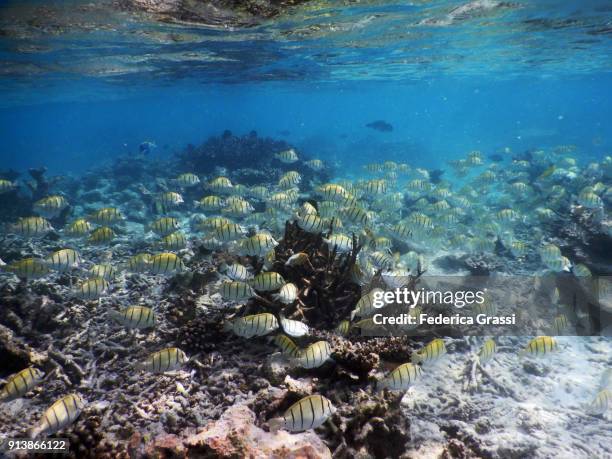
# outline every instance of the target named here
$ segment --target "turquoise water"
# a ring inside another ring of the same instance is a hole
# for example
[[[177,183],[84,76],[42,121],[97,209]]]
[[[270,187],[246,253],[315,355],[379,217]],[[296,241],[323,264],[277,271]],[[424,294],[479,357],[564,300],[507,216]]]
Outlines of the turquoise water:
[[[8,2],[2,7],[0,53],[3,69],[0,81],[0,132],[4,167],[20,169],[46,164],[55,172],[83,171],[106,157],[134,152],[144,139],[166,147],[155,152],[163,157],[228,128],[239,135],[254,129],[262,135],[284,138],[301,149],[324,153],[337,160],[363,158],[366,162],[382,151],[408,158],[418,165],[435,168],[473,148],[489,152],[509,145],[515,152],[555,144],[576,144],[584,157],[597,158],[610,148],[610,59],[609,1],[573,2],[372,2],[357,4],[316,2],[293,8],[281,17],[250,27],[206,27],[189,24],[163,24],[146,17],[117,11],[103,1],[94,6],[81,2]],[[394,125],[393,133],[383,133],[367,129],[364,124],[381,118]]]

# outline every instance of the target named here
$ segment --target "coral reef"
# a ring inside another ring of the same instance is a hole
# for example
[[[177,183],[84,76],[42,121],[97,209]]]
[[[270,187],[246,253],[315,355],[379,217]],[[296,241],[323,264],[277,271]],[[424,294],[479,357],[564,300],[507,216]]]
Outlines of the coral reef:
[[[255,131],[238,137],[229,131],[225,131],[219,136],[212,136],[199,146],[190,145],[182,152],[178,154],[179,165],[181,169],[198,173],[210,173],[223,167],[227,175],[237,182],[246,185],[260,185],[274,182],[278,179],[285,169],[297,170],[302,176],[302,182],[308,190],[308,183],[315,178],[322,182],[328,178],[329,170],[315,171],[303,165],[304,158],[293,164],[285,165],[274,158],[273,154],[292,148],[285,141],[259,137]]]

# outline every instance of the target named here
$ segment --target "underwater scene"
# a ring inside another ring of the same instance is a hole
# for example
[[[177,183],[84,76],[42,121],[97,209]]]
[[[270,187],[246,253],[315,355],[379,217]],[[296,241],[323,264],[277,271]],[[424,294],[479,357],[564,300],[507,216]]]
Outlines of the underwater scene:
[[[0,4],[0,457],[137,458],[440,458],[612,458],[612,2],[605,0],[425,0],[403,1],[355,0],[8,0]]]

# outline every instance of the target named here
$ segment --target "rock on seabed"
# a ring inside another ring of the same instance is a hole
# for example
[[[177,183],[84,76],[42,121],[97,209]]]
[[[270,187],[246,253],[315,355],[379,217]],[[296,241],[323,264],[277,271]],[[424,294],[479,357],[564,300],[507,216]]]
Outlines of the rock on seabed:
[[[235,405],[227,410],[217,421],[212,422],[199,432],[186,438],[182,439],[174,435],[159,435],[147,448],[147,457],[156,457],[168,455],[172,457],[191,457],[195,454],[205,457],[226,458],[290,458],[331,459],[331,453],[329,449],[317,435],[311,431],[293,434],[282,430],[275,433],[267,432],[255,425],[255,415],[246,405]]]

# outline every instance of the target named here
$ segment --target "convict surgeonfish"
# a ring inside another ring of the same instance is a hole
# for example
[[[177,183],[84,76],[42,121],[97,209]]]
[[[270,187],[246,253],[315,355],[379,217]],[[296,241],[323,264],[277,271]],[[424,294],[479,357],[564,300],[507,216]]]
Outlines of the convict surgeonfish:
[[[149,272],[153,274],[171,274],[184,271],[186,269],[181,259],[176,254],[169,252],[164,252],[151,257],[148,267]]]
[[[280,318],[280,323],[281,327],[286,334],[290,336],[298,338],[304,336],[306,336],[309,332],[309,327],[304,323],[300,321],[288,319],[281,315]]]
[[[103,296],[108,292],[110,285],[105,279],[99,278],[92,278],[83,281],[77,285],[74,291],[74,295],[78,298],[85,300],[91,300],[98,299]]]
[[[484,365],[494,358],[497,351],[497,346],[496,342],[492,339],[487,339],[484,343],[477,354],[479,363],[482,365]]]
[[[280,348],[282,354],[288,357],[295,357],[299,354],[300,350],[299,348],[293,340],[284,334],[280,334],[275,336],[273,340],[274,344]]]
[[[149,227],[149,229],[158,235],[163,237],[168,235],[178,230],[180,226],[179,222],[176,218],[170,217],[161,217],[153,222]]]
[[[125,218],[121,211],[114,207],[105,207],[107,208],[102,208],[96,211],[90,215],[89,219],[96,224],[101,225],[110,225],[116,223],[125,219]]]
[[[41,382],[44,377],[44,373],[38,369],[33,367],[29,367],[8,377],[6,384],[4,386],[0,392],[0,402],[8,402],[24,396]]]
[[[42,237],[55,229],[52,226],[49,221],[42,217],[25,217],[19,219],[17,222],[9,226],[9,231],[13,232],[23,237]]]
[[[230,265],[223,264],[219,269],[220,272],[226,275],[231,279],[235,281],[245,282],[250,280],[253,278],[253,274],[244,266],[238,263],[234,263]]]
[[[108,281],[113,280],[117,275],[117,271],[112,265],[108,264],[96,264],[91,267],[89,271],[90,277],[96,277],[104,279]]]
[[[369,292],[361,297],[358,301],[350,316],[351,320],[358,318],[367,317],[373,314],[377,309],[375,306],[375,299],[383,295],[384,291],[379,288],[374,288]]]
[[[278,245],[272,236],[266,233],[257,233],[255,235],[245,239],[240,240],[238,246],[238,252],[240,255],[257,256],[264,256]]]
[[[237,318],[224,324],[224,329],[227,331],[231,331],[238,336],[245,338],[250,338],[258,336],[264,336],[278,329],[279,327],[278,320],[273,314],[267,313],[261,313],[259,314],[249,315]]]
[[[543,356],[557,350],[558,346],[556,340],[549,336],[538,336],[540,337],[533,338],[523,350],[518,354],[521,356],[529,355],[536,356]]]
[[[309,259],[308,255],[304,252],[299,252],[290,256],[285,263],[285,266],[289,266],[293,267],[305,265],[305,264],[309,263]]]
[[[329,247],[330,251],[336,250],[337,252],[342,253],[350,252],[353,248],[353,240],[349,237],[343,234],[334,234],[327,238],[323,239]]]
[[[110,227],[104,226],[96,229],[91,233],[88,239],[89,243],[97,245],[107,244],[113,240],[115,236],[115,233]]]
[[[298,161],[298,156],[293,148],[288,150],[279,152],[274,154],[274,158],[286,164],[290,164],[295,162]]]
[[[292,364],[307,369],[317,368],[321,366],[331,358],[332,350],[330,344],[326,341],[318,341],[311,344],[304,349],[300,350],[296,357],[291,360]]]
[[[176,182],[179,186],[184,187],[191,187],[199,184],[200,180],[198,176],[192,173],[182,173],[184,174],[180,174],[176,179]]]
[[[155,325],[155,315],[152,309],[144,306],[130,306],[119,311],[111,311],[110,314],[111,318],[118,322],[127,328],[140,329],[144,329],[152,327]]]
[[[602,389],[596,396],[590,404],[588,405],[587,410],[590,414],[601,415],[609,411],[612,406],[612,390],[608,389]]]
[[[73,237],[80,237],[85,236],[90,233],[94,229],[90,222],[83,218],[79,218],[68,225],[65,229],[66,235]]]
[[[56,401],[44,412],[42,417],[38,424],[30,430],[29,434],[30,438],[35,438],[39,436],[44,436],[53,434],[63,429],[73,423],[79,416],[85,406],[85,402],[81,396],[76,393],[72,393]]]
[[[269,423],[270,429],[273,432],[283,429],[292,432],[298,432],[316,428],[320,426],[331,416],[336,412],[335,408],[327,398],[316,393],[315,395],[310,395],[301,399],[295,403],[286,411],[282,417],[271,419]]]
[[[141,371],[142,370],[155,373],[160,373],[177,370],[185,363],[189,360],[185,353],[181,349],[174,347],[166,348],[151,354],[143,361],[136,364],[136,370]]]
[[[48,275],[50,271],[48,265],[44,260],[38,258],[30,257],[11,262],[9,265],[0,260],[0,270],[11,272],[20,278],[27,279],[37,279]]]
[[[422,375],[422,368],[418,365],[411,363],[405,363],[397,367],[386,376],[376,383],[376,387],[378,390],[387,389],[397,391],[407,391],[413,383]]]
[[[246,282],[238,281],[224,281],[221,286],[221,295],[224,299],[234,301],[244,301],[256,295],[250,284]]]
[[[291,304],[297,300],[298,296],[298,289],[296,285],[292,283],[287,283],[280,288],[279,293],[273,295],[274,299],[284,304]]]
[[[37,201],[33,204],[33,208],[34,212],[35,212],[43,217],[52,219],[60,215],[63,210],[69,205],[67,200],[62,196],[56,195],[48,196]]]
[[[285,284],[285,280],[279,273],[271,271],[263,272],[258,274],[249,282],[252,287],[256,290],[261,291],[272,291],[280,289]]]
[[[127,269],[132,272],[137,273],[144,273],[148,271],[151,260],[151,255],[144,253],[139,253],[129,258],[127,262]]]
[[[433,362],[437,360],[441,357],[446,354],[446,349],[444,341],[440,338],[436,338],[423,347],[421,350],[412,353],[412,357],[411,359],[413,363],[426,363]]]
[[[347,336],[349,333],[351,325],[349,320],[343,320],[334,328],[335,332],[341,336]]]
[[[187,239],[184,233],[179,231],[175,231],[162,238],[159,242],[160,246],[167,250],[181,250],[187,248]]]
[[[81,259],[79,254],[76,250],[72,249],[62,249],[52,253],[46,260],[50,268],[60,272],[68,271],[79,266]]]

